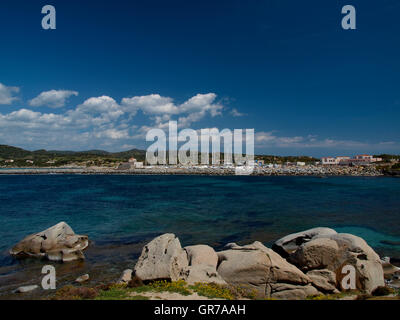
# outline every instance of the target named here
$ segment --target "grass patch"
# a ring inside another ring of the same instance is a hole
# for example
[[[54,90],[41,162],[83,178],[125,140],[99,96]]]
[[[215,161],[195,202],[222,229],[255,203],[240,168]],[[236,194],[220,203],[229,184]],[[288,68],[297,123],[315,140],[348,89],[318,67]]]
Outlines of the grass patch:
[[[355,290],[348,290],[350,291],[345,291],[333,294],[322,295],[307,297],[307,300],[338,300],[351,296],[357,297],[358,296],[362,294],[359,291]]]
[[[265,296],[260,297],[256,290],[246,288],[239,286],[225,285],[221,285],[213,283],[197,283],[194,285],[188,287],[199,295],[209,298],[216,299],[236,300],[245,298],[246,299],[256,300],[257,299],[265,299]]]
[[[196,284],[189,287],[191,289],[199,295],[202,296],[209,298],[218,299],[222,299],[231,300],[235,299],[233,292],[226,287],[217,284],[211,283],[196,283]]]
[[[126,288],[126,285],[117,284],[113,284],[100,290],[96,298],[94,299],[99,300],[124,300],[128,298],[129,298],[129,292]]]
[[[178,293],[186,296],[192,294],[192,293],[188,288],[186,282],[182,280],[181,280],[171,282],[165,281],[156,281],[150,284],[149,287],[153,289],[152,291],[159,292],[165,292]]]
[[[257,299],[257,292],[253,290],[248,290],[239,286],[221,285],[213,283],[197,283],[193,285],[188,285],[184,280],[172,281],[155,281],[146,285],[138,281],[126,284],[120,284],[112,283],[99,285],[93,288],[68,285],[58,290],[52,298],[55,300],[83,300],[87,299],[96,300],[148,300],[149,297],[142,294],[149,293],[154,293],[154,296],[163,292],[175,293],[186,296],[196,293],[200,296],[212,299],[220,299],[233,300],[246,298],[253,299]]]

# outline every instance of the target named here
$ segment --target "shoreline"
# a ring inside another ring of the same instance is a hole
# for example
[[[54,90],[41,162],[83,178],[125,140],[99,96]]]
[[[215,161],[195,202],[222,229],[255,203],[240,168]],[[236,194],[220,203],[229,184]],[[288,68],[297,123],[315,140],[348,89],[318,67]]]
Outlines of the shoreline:
[[[132,269],[136,270],[138,266],[142,265],[138,262],[146,256],[141,249],[145,246],[149,246],[159,239],[172,236],[178,239],[174,234],[163,234],[151,240],[141,241],[128,248],[118,254],[113,250],[115,257],[109,257],[109,261],[95,262],[93,259],[96,255],[104,253],[104,249],[109,250],[112,248],[96,247],[95,242],[90,245],[85,252],[87,255],[86,259],[66,262],[57,262],[48,260],[31,258],[25,265],[24,270],[20,270],[13,274],[9,280],[6,290],[2,290],[0,296],[0,300],[18,299],[17,300],[68,299],[75,298],[67,294],[71,289],[74,293],[79,288],[88,288],[84,290],[93,290],[97,291],[93,298],[109,299],[108,297],[113,295],[111,291],[109,296],[106,291],[111,290],[108,288],[113,288],[117,290],[131,290],[128,288],[136,288],[129,285],[129,280],[134,278],[125,279],[124,276],[128,270],[132,274]],[[146,278],[137,285],[140,289],[140,293],[149,292],[143,295],[151,299],[160,296],[164,299],[170,299],[174,297],[178,299],[184,299],[184,297],[178,296],[165,296],[162,294],[163,290],[153,291],[154,288],[159,288],[171,293],[170,288],[183,285],[188,288],[199,283],[201,287],[207,287],[211,284],[211,288],[215,288],[213,285],[214,281],[206,278],[196,282],[192,279],[171,279],[166,282],[158,282],[152,278],[159,277],[155,275],[148,279]],[[247,255],[257,249],[266,250],[280,259],[282,254],[275,248],[280,240],[276,240],[272,248],[266,247],[260,242],[256,241],[242,246],[232,243],[230,243],[220,248],[214,248],[207,245],[199,244],[192,244],[188,246],[177,244],[177,250],[180,250],[188,255],[193,254],[192,249],[207,247],[212,254],[222,255],[226,252],[236,253],[243,249],[243,253]],[[44,264],[53,264],[57,269],[57,291],[35,290],[22,294],[15,291],[16,286],[36,286],[40,281],[42,276],[40,270]],[[319,299],[324,296],[327,299],[331,299],[338,295],[339,291],[331,289],[322,290],[317,284],[318,293],[307,295],[305,290],[304,297],[300,297],[300,299],[308,299],[313,295]],[[230,286],[235,289],[235,281],[223,283],[215,282],[218,289],[226,290]],[[383,270],[386,280],[386,270],[391,272],[398,261],[392,261],[386,262],[384,258],[380,258],[381,263],[385,262],[388,266],[391,267]],[[299,299],[297,296],[278,296],[275,298],[286,300]],[[210,253],[201,251],[202,259],[211,259],[213,257]],[[296,283],[297,288],[302,290],[310,287],[310,283],[305,287],[301,284]],[[87,279],[81,282],[76,280],[83,275],[88,275]],[[124,296],[121,292],[120,300],[129,299],[130,295]],[[287,235],[281,239],[285,239],[298,233]],[[288,266],[286,262],[278,268]],[[251,291],[253,296],[255,293],[254,287]],[[228,300],[237,300],[238,298],[228,298]],[[118,262],[113,259],[119,256]],[[338,233],[338,236],[347,235]],[[359,290],[358,295],[364,292]],[[223,275],[223,270],[218,269]],[[312,230],[324,229],[322,228],[317,228]],[[309,232],[307,230],[299,233]],[[299,270],[298,274],[303,274]],[[171,283],[172,287],[166,283]],[[385,281],[384,286],[388,286]],[[245,295],[243,298],[249,299]],[[254,277],[258,276],[255,272]],[[256,299],[255,296],[250,299]],[[251,250],[246,249],[248,246]],[[250,254],[249,259],[253,256]],[[368,267],[372,267],[370,263]]]
[[[46,175],[59,174],[68,175],[66,174],[81,175],[183,175],[216,176],[236,176],[234,168],[220,168],[216,167],[202,168],[198,168],[194,167],[190,168],[174,167],[170,168],[160,167],[121,170],[116,168],[94,167],[84,168],[80,166],[75,168],[0,168],[0,175],[33,175],[42,174]],[[392,177],[397,175],[387,174],[381,172],[374,167],[332,167],[310,166],[300,167],[285,166],[278,168],[255,167],[250,176],[308,176],[315,177],[344,176],[353,177],[357,176],[366,177],[383,177],[385,176]]]

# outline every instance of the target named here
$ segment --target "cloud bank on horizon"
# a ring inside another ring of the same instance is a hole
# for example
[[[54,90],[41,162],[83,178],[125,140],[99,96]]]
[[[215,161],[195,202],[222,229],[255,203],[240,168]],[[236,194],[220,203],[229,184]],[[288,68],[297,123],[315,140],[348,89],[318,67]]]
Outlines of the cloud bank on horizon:
[[[44,91],[28,101],[26,107],[17,107],[16,103],[23,100],[18,96],[21,91],[19,87],[5,85],[0,82],[0,105],[6,105],[17,109],[8,113],[0,112],[0,143],[23,147],[31,150],[38,149],[81,150],[99,148],[111,151],[118,151],[133,148],[146,148],[145,136],[148,130],[154,128],[167,129],[169,120],[177,120],[179,128],[198,127],[198,122],[207,118],[226,117],[243,117],[247,115],[234,108],[228,108],[218,101],[215,93],[197,94],[180,104],[176,104],[173,98],[154,94],[139,96],[123,97],[119,103],[113,98],[105,95],[88,98],[73,108],[65,108],[71,97],[77,97],[80,92],[72,90],[54,90]],[[365,149],[391,147],[399,147],[395,141],[384,141],[376,143],[348,140],[337,140],[330,138],[320,138],[316,135],[310,134],[306,136],[279,136],[276,131],[255,131],[255,149],[266,150],[271,147],[296,150],[307,155],[307,150],[316,149]],[[139,111],[144,115],[147,123],[135,121]],[[39,107],[54,109],[47,112],[33,110]],[[245,128],[228,128],[232,129],[247,129]]]

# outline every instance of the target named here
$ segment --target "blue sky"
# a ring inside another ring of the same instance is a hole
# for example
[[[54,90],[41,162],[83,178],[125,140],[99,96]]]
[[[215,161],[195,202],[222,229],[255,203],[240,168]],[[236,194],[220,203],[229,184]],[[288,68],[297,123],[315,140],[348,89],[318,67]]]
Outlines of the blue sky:
[[[295,1],[280,0],[248,1],[188,1],[77,1],[18,1],[3,0],[0,5],[0,144],[9,144],[33,150],[38,148],[75,150],[96,149],[116,151],[150,146],[145,141],[146,130],[155,127],[164,128],[169,120],[177,120],[181,128],[254,128],[256,133],[255,153],[286,155],[306,154],[315,156],[363,153],[400,153],[400,131],[398,121],[400,117],[400,4],[397,0]],[[349,3],[357,9],[357,30],[342,30],[341,25],[341,8]],[[41,7],[47,4],[55,5],[57,15],[57,30],[41,29]]]

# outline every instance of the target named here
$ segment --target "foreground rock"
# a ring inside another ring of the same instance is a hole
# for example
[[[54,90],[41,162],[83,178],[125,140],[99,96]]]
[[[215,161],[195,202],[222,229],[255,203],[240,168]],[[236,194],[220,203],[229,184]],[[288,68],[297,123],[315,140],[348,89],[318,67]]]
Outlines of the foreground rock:
[[[85,274],[83,275],[78,277],[75,281],[75,282],[80,283],[82,283],[88,281],[90,278],[89,274]]]
[[[179,239],[173,234],[164,234],[154,239],[146,245],[144,247],[137,263],[134,268],[134,272],[136,276],[145,281],[150,280],[170,280],[174,281],[178,280],[183,269],[188,266],[188,261],[186,251],[182,249]]]
[[[382,263],[379,257],[374,251],[362,238],[349,234],[338,234],[335,230],[327,228],[315,228],[284,237],[274,244],[275,251],[268,248],[258,241],[248,245],[242,246],[232,243],[225,246],[225,250],[218,252],[206,245],[195,245],[182,248],[178,238],[173,234],[164,234],[154,239],[143,248],[142,253],[134,269],[134,275],[145,281],[166,279],[173,281],[184,280],[190,284],[201,282],[234,285],[255,292],[257,296],[281,299],[304,299],[311,296],[334,293],[347,289],[342,287],[342,281],[349,271],[343,272],[343,266],[353,266],[355,271],[355,288],[367,293],[371,293],[377,288],[385,285]],[[387,261],[387,270],[395,274],[398,270]],[[128,271],[124,277],[131,278],[132,274]],[[282,252],[283,257],[276,252]]]
[[[312,281],[314,287],[315,287],[319,290],[325,293],[335,293],[339,292],[336,287],[336,275],[334,272],[327,269],[323,269],[319,270],[314,270],[307,272],[307,276],[309,276]]]
[[[314,295],[318,294],[318,290],[310,286],[312,280],[296,267],[288,262],[271,249],[267,248],[259,242],[255,242],[252,244],[244,246],[240,246],[233,244],[229,245],[230,249],[218,253],[219,261],[218,272],[221,277],[230,284],[244,286],[248,289],[253,289],[260,295],[274,298],[303,299],[310,295]]]
[[[214,267],[207,265],[195,265],[193,266],[189,266],[184,268],[181,272],[179,278],[185,281],[189,284],[202,283],[214,283],[222,285],[226,285],[227,283],[218,273]]]
[[[197,282],[210,283],[212,282],[223,285],[228,283],[217,273],[218,256],[214,249],[209,246],[205,245],[197,245],[193,246],[189,246],[184,248],[187,253],[188,261],[189,265],[183,269],[180,275],[180,279],[185,280],[188,284],[193,284]]]
[[[391,264],[391,261],[389,257],[384,257],[381,261],[383,268],[385,281],[388,285],[390,287],[394,289],[400,289],[400,268]]]
[[[32,291],[37,289],[40,287],[37,285],[31,285],[27,286],[22,286],[18,288],[13,292],[15,293],[24,293]]]
[[[311,270],[314,278],[314,282],[317,287],[321,285],[321,279],[317,278],[315,270],[319,270],[319,276],[323,276],[329,283],[333,283],[333,274],[336,274],[336,287],[340,290],[342,283],[342,279],[349,273],[343,270],[344,266],[349,265],[354,267],[356,272],[356,279],[355,283],[357,289],[370,293],[376,288],[384,285],[384,274],[380,258],[375,252],[362,238],[349,234],[321,234],[314,236],[311,240],[300,245],[296,251],[290,254],[288,261],[292,263],[308,274]],[[332,275],[321,271],[326,269],[333,272]],[[329,287],[324,288],[327,290]]]
[[[123,271],[121,276],[118,282],[119,283],[129,283],[130,280],[131,282],[133,270],[131,269],[127,269]]]
[[[225,280],[220,277],[216,270],[218,261],[218,257],[214,249],[206,245],[201,245],[189,246],[182,249],[179,239],[173,234],[164,234],[154,239],[143,248],[142,253],[137,263],[134,268],[134,274],[143,281],[162,280],[173,280],[171,281],[184,280],[191,285],[197,282],[209,283],[226,284]]]
[[[54,226],[38,233],[27,236],[10,250],[10,254],[17,257],[31,257],[46,258],[53,261],[61,261],[65,262],[84,258],[83,250],[85,250],[89,243],[88,237],[83,235],[76,235],[70,226],[64,222],[60,222]]]
[[[188,246],[184,248],[187,253],[189,265],[208,265],[212,266],[216,268],[217,266],[218,260],[218,256],[214,250],[214,249],[207,245],[196,245],[192,246]]]

